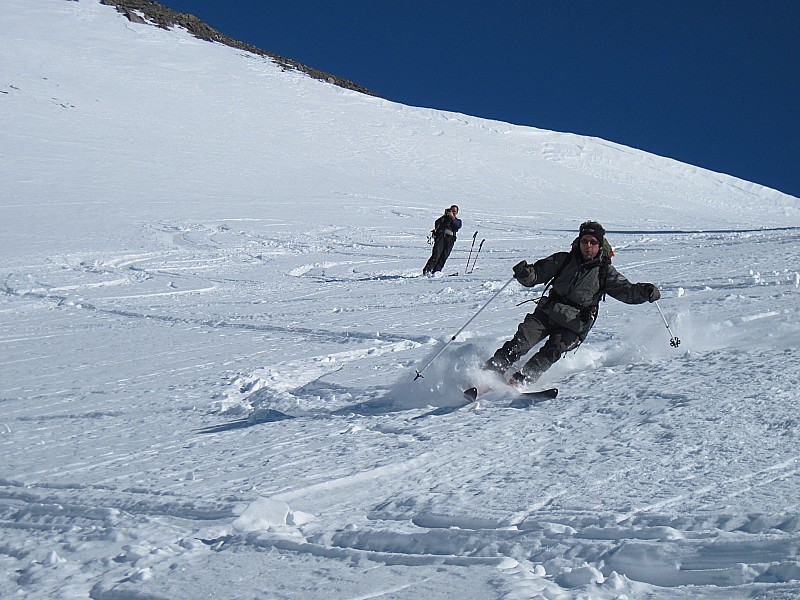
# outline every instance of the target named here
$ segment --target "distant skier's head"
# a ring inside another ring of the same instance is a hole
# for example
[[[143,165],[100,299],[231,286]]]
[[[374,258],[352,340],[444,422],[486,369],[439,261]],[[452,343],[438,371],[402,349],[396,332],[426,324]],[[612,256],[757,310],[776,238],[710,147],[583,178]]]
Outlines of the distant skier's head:
[[[578,243],[579,249],[582,259],[586,261],[591,260],[597,257],[603,244],[603,240],[605,235],[605,230],[599,222],[591,221],[587,221],[582,223],[579,230]]]
[[[459,211],[459,207],[457,205],[453,204],[450,208],[450,210],[453,215],[457,215]]]

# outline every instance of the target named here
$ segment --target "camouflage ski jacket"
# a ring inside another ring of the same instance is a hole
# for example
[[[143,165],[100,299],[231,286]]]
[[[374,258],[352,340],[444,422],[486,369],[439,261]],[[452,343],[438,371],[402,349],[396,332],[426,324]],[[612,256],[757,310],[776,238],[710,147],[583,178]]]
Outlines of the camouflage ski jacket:
[[[573,246],[572,252],[559,252],[534,263],[526,276],[517,279],[523,285],[529,287],[548,282],[555,276],[548,295],[540,300],[536,312],[542,312],[556,326],[565,328],[578,334],[583,340],[592,327],[597,314],[597,308],[600,301],[607,294],[618,300],[628,304],[640,304],[648,301],[648,291],[643,284],[630,282],[612,266],[602,251],[598,257],[590,261],[583,262],[577,247]]]

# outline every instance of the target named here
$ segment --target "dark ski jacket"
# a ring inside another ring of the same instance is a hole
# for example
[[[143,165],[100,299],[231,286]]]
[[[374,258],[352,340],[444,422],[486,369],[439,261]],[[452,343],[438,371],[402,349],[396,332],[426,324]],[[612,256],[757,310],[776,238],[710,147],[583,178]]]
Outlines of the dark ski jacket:
[[[592,261],[583,262],[576,240],[570,252],[559,252],[538,261],[531,265],[526,276],[516,278],[524,286],[531,287],[541,283],[546,283],[556,276],[548,295],[540,300],[535,313],[541,312],[555,325],[577,333],[583,341],[593,325],[597,314],[599,303],[606,293],[616,299],[628,304],[639,304],[649,301],[648,292],[643,283],[631,283],[612,266],[603,249]],[[603,276],[605,280],[604,285],[600,283]]]
[[[436,220],[434,225],[433,234],[435,237],[441,235],[452,234],[455,241],[457,231],[461,228],[462,224],[461,219],[447,215],[443,215]]]

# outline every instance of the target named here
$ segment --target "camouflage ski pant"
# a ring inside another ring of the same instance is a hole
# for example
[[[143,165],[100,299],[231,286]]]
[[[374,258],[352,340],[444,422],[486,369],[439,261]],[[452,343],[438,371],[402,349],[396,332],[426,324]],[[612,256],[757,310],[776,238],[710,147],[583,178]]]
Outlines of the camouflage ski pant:
[[[546,342],[524,365],[520,370],[526,381],[531,382],[535,381],[568,351],[578,346],[581,340],[578,334],[569,330],[553,325],[547,315],[540,311],[527,314],[513,338],[496,351],[486,364],[486,368],[496,371],[502,374],[512,365],[546,337]]]

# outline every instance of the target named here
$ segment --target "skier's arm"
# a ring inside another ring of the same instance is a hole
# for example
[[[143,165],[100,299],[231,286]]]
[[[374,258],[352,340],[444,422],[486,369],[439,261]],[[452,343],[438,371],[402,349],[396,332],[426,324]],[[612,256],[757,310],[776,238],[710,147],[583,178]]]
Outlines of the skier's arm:
[[[660,292],[656,286],[651,283],[631,283],[611,265],[609,265],[605,289],[608,294],[618,300],[628,304],[638,304],[646,302],[654,302],[660,298]]]

